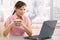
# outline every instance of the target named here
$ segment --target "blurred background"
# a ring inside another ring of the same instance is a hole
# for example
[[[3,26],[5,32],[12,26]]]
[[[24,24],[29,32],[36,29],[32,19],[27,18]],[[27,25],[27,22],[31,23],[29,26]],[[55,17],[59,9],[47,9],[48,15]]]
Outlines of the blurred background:
[[[26,0],[20,0],[23,1],[27,4],[27,9],[25,14],[27,14],[30,18],[33,24],[34,23],[41,23],[46,20],[58,20],[58,23],[60,23],[60,15],[59,17],[60,13],[60,6],[59,5],[60,1],[58,0],[28,0],[30,1]],[[12,16],[12,14],[14,10],[14,6],[17,1],[20,1],[18,0],[0,0],[0,22],[2,22],[6,20],[11,14]],[[37,20],[38,20],[38,21],[37,22]]]
[[[60,5],[60,0],[20,0],[23,1],[27,4],[27,9],[25,14],[28,15],[31,20],[32,24],[32,28],[38,29],[42,27],[39,26],[42,26],[42,23],[47,20],[58,20],[58,22],[56,28],[59,29],[60,27],[60,7],[59,3]],[[6,21],[9,16],[11,16],[14,10],[14,6],[17,1],[20,1],[18,0],[0,0],[0,25],[2,25],[3,25],[5,21]],[[59,32],[60,30],[56,31]],[[59,34],[60,36],[60,33],[56,33]],[[1,27],[3,26],[0,26]],[[36,31],[36,33],[37,33],[37,32]]]

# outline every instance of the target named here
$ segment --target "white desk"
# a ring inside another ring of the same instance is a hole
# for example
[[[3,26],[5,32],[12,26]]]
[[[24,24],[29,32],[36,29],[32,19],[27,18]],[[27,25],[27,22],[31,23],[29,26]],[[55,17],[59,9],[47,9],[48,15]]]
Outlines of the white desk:
[[[25,39],[22,37],[0,37],[0,40],[32,40],[30,39]],[[60,40],[60,36],[54,36],[50,39],[44,39],[47,40]]]

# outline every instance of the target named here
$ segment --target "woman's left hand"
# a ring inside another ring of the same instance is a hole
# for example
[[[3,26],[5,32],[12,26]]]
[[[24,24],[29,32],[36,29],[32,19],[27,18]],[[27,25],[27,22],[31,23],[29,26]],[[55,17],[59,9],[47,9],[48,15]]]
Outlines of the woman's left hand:
[[[32,34],[32,29],[30,24],[28,23],[26,26],[25,24],[22,20],[20,23],[20,25],[24,28],[25,32],[29,35],[27,36],[31,36]]]
[[[20,24],[21,26],[25,26],[24,22],[22,20]]]

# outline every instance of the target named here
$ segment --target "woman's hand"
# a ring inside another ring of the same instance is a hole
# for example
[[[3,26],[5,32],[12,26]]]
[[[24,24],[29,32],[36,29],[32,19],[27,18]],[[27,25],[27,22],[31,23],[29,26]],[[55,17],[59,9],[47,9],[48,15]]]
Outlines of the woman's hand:
[[[27,36],[31,36],[32,34],[32,29],[30,24],[25,25],[23,21],[21,21],[20,25],[24,28],[25,32],[29,35]]]
[[[21,19],[20,26],[24,27],[22,26],[26,26],[22,20]]]
[[[6,37],[10,31],[10,30],[12,27],[13,25],[14,27],[14,22],[13,22],[10,24],[5,26],[3,33],[3,37],[4,35]]]

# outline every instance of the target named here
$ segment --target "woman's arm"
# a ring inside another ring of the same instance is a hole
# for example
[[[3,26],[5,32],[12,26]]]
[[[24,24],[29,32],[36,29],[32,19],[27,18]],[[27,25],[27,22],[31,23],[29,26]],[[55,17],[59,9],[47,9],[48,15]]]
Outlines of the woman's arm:
[[[30,24],[29,24],[25,26],[23,26],[25,30],[25,32],[29,35],[27,36],[32,36],[32,29]]]
[[[6,25],[3,32],[3,36],[7,36],[10,31],[10,30],[13,25],[13,23],[9,24],[7,27]]]
[[[26,26],[22,20],[20,24],[22,27],[23,27],[25,31],[28,35],[29,36],[33,35],[32,34],[32,31],[31,24],[28,22]]]

